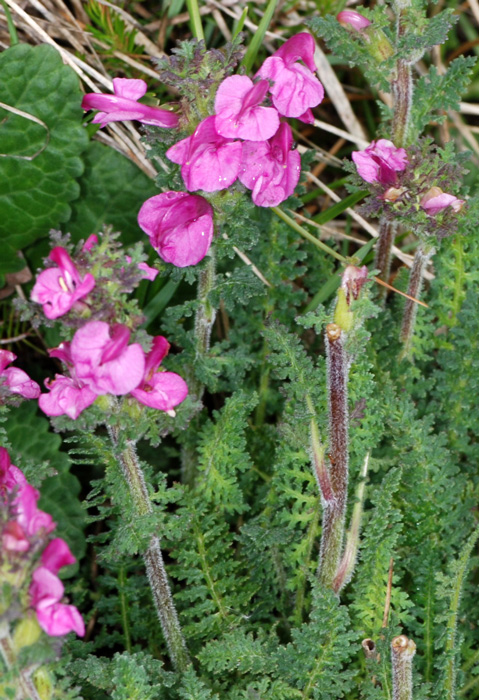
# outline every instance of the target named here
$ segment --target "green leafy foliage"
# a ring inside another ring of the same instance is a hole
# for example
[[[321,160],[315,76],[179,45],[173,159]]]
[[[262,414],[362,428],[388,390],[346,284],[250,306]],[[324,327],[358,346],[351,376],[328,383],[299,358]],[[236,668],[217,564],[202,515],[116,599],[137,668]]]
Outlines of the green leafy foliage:
[[[0,167],[0,204],[2,208],[2,221],[0,225],[2,252],[0,272],[18,271],[25,264],[15,255],[17,251],[39,238],[46,236],[50,229],[69,219],[71,211],[70,203],[81,194],[76,179],[83,173],[83,164],[80,156],[87,144],[87,135],[81,125],[81,94],[78,78],[70,67],[64,65],[58,52],[48,45],[32,47],[25,44],[19,44],[0,54],[0,69],[2,76],[0,91],[0,101],[17,112],[0,107],[0,118],[3,122]]]
[[[111,225],[114,230],[122,231],[122,243],[130,244],[139,240],[145,240],[144,235],[137,223],[137,215],[141,203],[158,192],[153,183],[134,163],[113,149],[97,142],[91,142],[83,155],[85,170],[79,181],[80,189],[80,198],[73,204],[70,220],[62,227],[71,234],[74,241],[85,239],[92,233],[99,233],[105,225]]]

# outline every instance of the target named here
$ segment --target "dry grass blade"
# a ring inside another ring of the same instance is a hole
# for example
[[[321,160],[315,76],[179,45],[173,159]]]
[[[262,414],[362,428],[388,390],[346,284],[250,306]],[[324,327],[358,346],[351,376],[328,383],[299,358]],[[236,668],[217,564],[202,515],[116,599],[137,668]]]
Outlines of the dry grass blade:
[[[363,128],[352,110],[351,105],[340,82],[322,50],[316,43],[315,56],[314,55],[318,75],[340,118],[343,122],[350,133],[368,143],[366,135]]]

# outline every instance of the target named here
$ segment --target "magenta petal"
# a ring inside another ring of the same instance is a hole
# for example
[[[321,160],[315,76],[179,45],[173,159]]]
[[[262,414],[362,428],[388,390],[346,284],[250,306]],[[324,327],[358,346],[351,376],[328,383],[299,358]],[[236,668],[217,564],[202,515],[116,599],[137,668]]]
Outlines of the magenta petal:
[[[297,117],[297,119],[307,124],[314,124],[314,116],[311,110],[312,109],[307,109],[303,114]]]
[[[143,404],[156,409],[166,411],[171,410],[185,399],[188,393],[188,387],[186,383],[180,376],[175,373],[169,372],[156,372],[149,381],[145,388],[139,388],[131,392],[136,399]]]
[[[115,78],[113,81],[113,88],[115,95],[135,101],[144,96],[147,90],[147,83],[140,79],[129,79]]]
[[[359,13],[353,10],[342,10],[337,16],[338,22],[344,26],[348,27],[348,26],[357,31],[359,31],[371,25],[371,21]]]
[[[53,604],[36,610],[38,622],[41,628],[50,636],[61,636],[73,631],[79,636],[83,637],[85,633],[85,627],[81,615],[75,606],[58,603]]]
[[[316,106],[323,100],[324,94],[324,90],[322,84],[307,68],[300,64],[296,63],[289,67],[283,66],[282,70],[276,72],[276,76],[271,91],[274,105],[282,115],[290,117],[298,117],[304,114],[307,109]],[[273,58],[266,60],[275,61],[281,60]]]
[[[42,394],[39,398],[39,406],[46,415],[53,416],[67,415],[71,419],[76,420],[80,413],[93,403],[97,397],[96,393],[86,386],[80,387],[72,378],[61,375],[56,375],[56,378],[47,386],[50,390],[48,394]]]
[[[168,149],[165,154],[168,159],[177,164],[181,164],[187,160],[192,136],[186,138],[181,140]]]
[[[409,161],[405,149],[401,148],[396,148],[392,142],[386,139],[381,139],[377,141],[373,141],[365,150],[352,153],[352,158],[357,167],[358,173],[366,182],[378,182],[385,185],[394,185],[397,180],[397,172],[404,170]]]
[[[279,125],[279,118],[276,110],[272,108],[259,106],[259,102],[263,100],[267,86],[266,81],[261,81],[255,85],[247,76],[234,75],[227,78],[219,85],[215,100],[215,109],[216,113],[215,126],[217,133],[226,138],[241,138],[253,141],[259,141],[266,140],[274,135]]]
[[[87,323],[75,333],[71,345],[71,353],[78,379],[83,382],[94,392],[99,395],[109,393],[122,396],[138,386],[143,377],[144,371],[144,354],[140,345],[136,344],[125,346],[129,336],[129,330],[119,325],[111,331],[114,337],[110,337],[110,328],[107,323],[99,321],[92,321]]]
[[[129,120],[137,120],[143,123],[150,124],[166,128],[173,128],[179,125],[179,117],[175,114],[163,109],[142,104],[126,98],[113,95],[106,95],[94,93],[89,93],[84,96],[81,106],[86,110],[96,109],[100,111],[92,121],[95,123],[99,123],[103,126],[110,122]]]
[[[171,263],[178,267],[185,267],[196,264],[202,260],[208,251],[212,241],[213,235],[213,224],[211,216],[208,214],[200,217],[192,221],[178,224],[178,226],[170,228],[162,237],[158,244],[158,252],[164,261]]]
[[[211,244],[213,233],[213,209],[203,197],[182,192],[169,192],[151,197],[142,205],[138,217],[139,226],[150,236],[151,243],[162,259],[179,267],[184,267],[198,263],[206,254]]]
[[[199,190],[210,192],[222,190],[230,186],[237,179],[241,161],[242,145],[240,141],[228,142],[217,148],[206,149],[191,160],[190,164],[182,167],[182,175],[188,189],[192,191]]]
[[[313,37],[305,31],[292,37],[288,40],[275,52],[274,56],[280,57],[284,60],[285,64],[289,66],[299,60],[303,61],[310,71],[314,72],[316,68],[314,61],[315,45]]]
[[[30,589],[31,605],[37,609],[47,607],[61,600],[64,593],[64,587],[60,579],[51,571],[44,566],[40,566],[33,571],[32,582]]]
[[[157,369],[166,355],[169,353],[170,345],[164,336],[156,336],[153,340],[152,348],[147,355],[145,361],[145,376],[147,377],[152,371]]]
[[[41,392],[39,385],[35,381],[31,380],[23,370],[13,367],[5,370],[3,375],[6,379],[6,383],[11,392],[14,393],[19,394],[25,398],[30,399],[34,399],[39,397]]]
[[[44,550],[41,557],[42,565],[47,569],[55,574],[63,567],[75,563],[76,559],[72,554],[66,542],[60,538],[54,538],[47,546]]]
[[[0,349],[0,375],[5,368],[18,357],[12,352],[6,350]]]

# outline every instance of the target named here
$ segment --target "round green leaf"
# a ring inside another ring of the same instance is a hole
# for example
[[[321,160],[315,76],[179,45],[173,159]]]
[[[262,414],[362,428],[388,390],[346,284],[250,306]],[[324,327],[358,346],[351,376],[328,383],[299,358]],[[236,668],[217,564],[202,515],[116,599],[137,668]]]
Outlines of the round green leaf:
[[[80,105],[82,96],[78,78],[71,68],[64,65],[58,52],[48,45],[32,46],[19,44],[0,54],[0,103],[0,121],[2,125],[0,131],[0,238],[2,249],[0,273],[19,270],[25,263],[16,256],[16,252],[69,219],[71,209],[68,203],[79,196],[79,187],[75,179],[84,171],[80,154],[87,145],[88,137],[81,123],[82,111]]]

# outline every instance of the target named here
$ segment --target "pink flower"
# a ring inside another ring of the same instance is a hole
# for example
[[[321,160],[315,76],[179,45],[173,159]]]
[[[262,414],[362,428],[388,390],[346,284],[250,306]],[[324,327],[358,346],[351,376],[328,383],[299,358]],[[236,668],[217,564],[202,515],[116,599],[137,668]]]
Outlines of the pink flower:
[[[275,206],[289,197],[293,192],[298,182],[300,175],[300,156],[298,152],[291,150],[293,141],[291,129],[288,124],[282,123],[277,132],[269,141],[259,142],[244,142],[243,147],[243,159],[239,179],[247,187],[253,190],[252,198],[256,205],[264,207],[270,207]]]
[[[20,525],[15,521],[11,521],[6,523],[2,533],[2,546],[5,550],[13,552],[26,552],[30,547],[30,543]]]
[[[137,266],[140,271],[142,271],[144,278],[150,281],[154,281],[160,271],[156,269],[149,266],[144,262],[140,262]],[[131,263],[132,260],[131,256],[126,255],[125,258],[128,263]]]
[[[283,46],[264,62],[257,75],[274,83],[270,90],[274,106],[283,116],[302,118],[303,121],[311,122],[312,116],[309,110],[320,103],[324,96],[323,86],[314,74],[316,69],[314,61],[315,46],[313,37],[309,33],[304,32],[296,35],[287,41]],[[299,60],[303,61],[307,66],[302,65]]]
[[[3,490],[11,491],[16,487],[21,487],[27,483],[27,481],[22,471],[11,463],[10,457],[6,448],[0,446],[0,491]]]
[[[215,126],[215,117],[211,116],[203,120],[192,135],[178,142],[166,152],[166,156],[172,161],[181,165],[181,173],[187,189],[191,191],[202,190],[209,192],[219,191],[228,187],[236,180],[240,166],[242,146],[241,142],[227,139],[217,133]]]
[[[213,236],[213,209],[203,197],[182,192],[175,192],[172,191],[150,197],[142,206],[138,215],[138,224],[149,237],[152,245],[164,261],[171,263],[178,267],[184,267],[197,264],[206,254],[210,247]]]
[[[443,192],[441,188],[437,187],[433,187],[422,197],[420,204],[421,208],[430,216],[434,216],[445,209],[450,206],[456,213],[460,211],[466,200],[461,200],[449,194]]]
[[[71,353],[70,342],[63,342],[59,347],[49,351],[50,356],[57,358],[67,365],[71,376],[67,376],[56,374],[54,380],[46,379],[45,386],[49,390],[49,394],[42,394],[39,399],[39,406],[47,416],[56,416],[65,415],[74,420],[89,406],[95,401],[98,395],[84,382],[80,381],[76,374]]]
[[[55,319],[67,313],[75,304],[78,300],[86,296],[95,287],[95,279],[89,272],[82,278],[68,253],[64,248],[57,246],[50,253],[49,258],[56,263],[58,267],[46,269],[39,274],[31,294],[32,300],[43,305],[43,310],[47,318]]]
[[[188,387],[185,381],[175,373],[166,371],[161,373],[156,371],[169,350],[170,345],[164,337],[158,336],[154,338],[152,348],[146,357],[145,366],[145,373],[142,381],[138,387],[131,392],[132,396],[145,405],[164,411],[170,411],[184,400],[188,393]]]
[[[95,234],[91,234],[86,240],[82,247],[82,251],[85,252],[90,252],[92,248],[98,244],[98,236]]]
[[[32,583],[30,587],[31,605],[35,609],[39,624],[45,632],[51,636],[61,636],[75,630],[78,636],[84,636],[85,630],[83,619],[76,607],[60,603],[64,593],[63,584],[57,576],[44,566],[40,566],[33,572]]]
[[[54,530],[56,525],[50,514],[38,509],[36,505],[40,495],[38,491],[28,483],[21,487],[17,496],[14,502],[16,509],[16,520],[27,536],[32,536],[43,530],[48,534]]]
[[[53,380],[45,379],[45,385],[49,392],[48,394],[42,394],[39,398],[39,405],[41,409],[46,415],[54,417],[56,416],[65,415],[74,420],[79,416],[81,412],[94,403],[98,394],[91,390],[84,382],[80,382],[77,377],[69,377],[62,375],[56,374]]]
[[[260,106],[268,91],[269,85],[266,80],[261,80],[255,84],[246,76],[234,75],[227,78],[219,85],[215,100],[215,127],[218,134],[226,138],[240,138],[253,141],[262,141],[272,137],[279,127],[279,119],[277,111],[273,108]]]
[[[361,31],[361,30],[366,28],[372,24],[368,19],[359,13],[353,10],[343,10],[337,15],[337,19],[339,23],[347,28],[351,28],[357,31]]]
[[[75,558],[72,554],[66,542],[60,538],[55,538],[49,542],[49,543],[42,553],[41,559],[43,567],[55,574],[62,568],[76,562]]]
[[[352,158],[357,168],[359,174],[366,182],[373,183],[379,183],[385,185],[394,185],[397,181],[397,172],[404,170],[409,163],[406,152],[404,148],[396,148],[391,141],[385,139],[381,139],[371,143],[365,150],[352,153]]]
[[[14,367],[7,368],[7,365],[14,361],[17,357],[14,353],[0,349],[0,384],[2,379],[4,383],[12,393],[19,394],[25,398],[31,399],[36,398],[40,395],[40,387],[35,381],[31,380],[27,374],[21,369]]]
[[[111,122],[127,120],[136,120],[143,123],[168,128],[178,127],[179,119],[177,115],[167,110],[139,103],[138,100],[147,92],[147,85],[145,81],[138,79],[128,79],[114,78],[113,83],[114,95],[93,93],[85,94],[81,105],[84,110],[96,109],[101,110],[93,119],[93,123],[99,123],[102,127]]]
[[[139,344],[128,345],[130,332],[127,327],[119,324],[110,328],[108,323],[100,321],[90,321],[76,332],[71,343],[71,356],[75,369],[76,377],[92,391],[98,395],[107,394],[121,395],[129,393],[138,386],[144,375],[145,358],[143,351]]]

